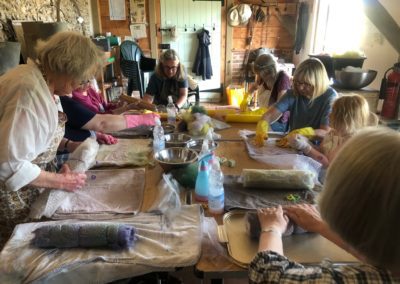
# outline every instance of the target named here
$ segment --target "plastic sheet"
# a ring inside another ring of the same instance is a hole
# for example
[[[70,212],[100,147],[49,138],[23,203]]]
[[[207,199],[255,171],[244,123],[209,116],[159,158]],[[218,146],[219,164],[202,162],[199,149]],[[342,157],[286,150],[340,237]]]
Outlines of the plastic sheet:
[[[180,213],[172,220],[168,230],[161,230],[163,225],[160,214],[148,213],[142,213],[133,217],[113,220],[113,224],[125,224],[136,228],[138,239],[134,247],[128,250],[116,251],[97,249],[37,249],[30,244],[33,237],[33,231],[39,227],[51,224],[64,224],[69,223],[82,224],[91,223],[87,221],[70,220],[33,223],[18,224],[12,236],[0,254],[0,283],[55,283],[59,284],[66,283],[107,283],[118,279],[132,277],[154,271],[163,271],[181,267],[194,265],[200,256],[202,235],[201,225],[203,217],[198,204],[190,206],[182,206]]]
[[[155,200],[152,205],[147,211],[150,212],[161,214],[165,216],[165,225],[169,226],[170,221],[178,214],[181,209],[182,204],[181,203],[180,196],[181,188],[178,182],[173,178],[172,174],[163,174],[162,178],[157,186],[158,190],[158,194]]]
[[[250,157],[254,159],[263,163],[268,164],[278,169],[294,169],[308,171],[313,173],[314,177],[314,182],[316,185],[320,185],[318,178],[322,165],[318,162],[307,156],[301,155],[295,150],[288,148],[282,148],[275,146],[276,138],[269,138],[266,142],[263,147],[259,147],[254,145],[252,140],[247,137],[255,132],[242,129],[239,133],[241,137],[245,140],[246,146]]]
[[[68,202],[69,197],[74,194],[72,192],[68,192],[63,190],[45,189],[39,196],[36,201],[32,204],[30,214],[30,218],[35,219],[39,219],[44,216],[50,218],[55,212],[64,202]],[[95,164],[95,159],[99,149],[99,145],[96,140],[92,138],[88,138],[82,143],[79,146],[74,152],[70,154],[68,161],[66,163],[70,168],[74,172],[84,172],[90,168]]]

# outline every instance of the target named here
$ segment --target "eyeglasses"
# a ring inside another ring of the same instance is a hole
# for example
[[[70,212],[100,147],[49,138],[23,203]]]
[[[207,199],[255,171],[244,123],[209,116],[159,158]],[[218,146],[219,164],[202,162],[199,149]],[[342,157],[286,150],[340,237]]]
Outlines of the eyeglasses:
[[[292,81],[294,82],[294,85],[298,87],[303,86],[305,88],[310,88],[314,87],[310,84],[305,82],[301,82],[296,80]]]
[[[86,81],[81,81],[79,85],[82,86],[84,86],[90,83],[90,80],[84,80]]]
[[[163,68],[168,71],[174,71],[178,69],[179,65],[177,66],[171,66],[163,65]]]

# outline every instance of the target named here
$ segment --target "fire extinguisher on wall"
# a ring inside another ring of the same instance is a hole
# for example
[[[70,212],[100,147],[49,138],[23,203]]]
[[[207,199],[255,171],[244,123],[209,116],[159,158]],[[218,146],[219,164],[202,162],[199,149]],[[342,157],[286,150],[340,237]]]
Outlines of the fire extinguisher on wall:
[[[390,68],[386,71],[382,80],[380,92],[380,99],[384,99],[382,110],[381,112],[381,116],[388,119],[395,119],[398,114],[399,109],[400,75],[400,62],[394,64],[394,66]],[[392,70],[389,74],[386,73]]]

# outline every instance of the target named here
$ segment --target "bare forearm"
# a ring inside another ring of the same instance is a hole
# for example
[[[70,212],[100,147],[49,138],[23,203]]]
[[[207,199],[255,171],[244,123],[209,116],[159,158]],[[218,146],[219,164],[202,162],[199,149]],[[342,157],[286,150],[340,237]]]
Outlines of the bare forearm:
[[[324,237],[335,244],[339,247],[348,252],[358,259],[363,260],[363,257],[355,250],[349,245],[337,234],[330,229],[326,223],[323,223],[318,233],[322,236]]]
[[[186,89],[182,91],[180,91],[180,94],[178,100],[176,101],[176,105],[180,108],[186,103],[188,95],[188,91]]]
[[[274,107],[272,105],[262,117],[262,119],[263,119],[269,122],[269,124],[271,124],[275,122],[275,121],[279,119],[282,114],[281,112]]]
[[[127,128],[125,119],[123,115],[102,114],[98,114],[89,121],[89,122],[85,124],[82,128],[88,130],[93,130],[97,132],[101,132],[105,133],[115,131],[121,130]]]
[[[41,171],[38,177],[30,183],[31,186],[43,188],[62,189],[68,191],[73,191],[82,187],[87,176],[83,174],[71,173],[54,173],[45,171]]]
[[[258,251],[260,252],[264,251],[269,250],[279,253],[279,254],[283,255],[283,246],[281,236],[273,232],[262,232],[260,236],[259,245]]]

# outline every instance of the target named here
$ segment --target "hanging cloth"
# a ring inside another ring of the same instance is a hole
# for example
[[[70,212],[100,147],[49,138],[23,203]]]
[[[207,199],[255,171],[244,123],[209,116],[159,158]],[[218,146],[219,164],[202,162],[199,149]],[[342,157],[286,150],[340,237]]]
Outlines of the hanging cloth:
[[[305,41],[308,26],[309,18],[309,7],[307,3],[303,2],[300,5],[298,15],[297,23],[297,27],[295,43],[295,51],[298,55],[303,46]]]
[[[199,44],[194,64],[192,70],[192,72],[198,76],[200,76],[201,74],[203,80],[210,79],[213,74],[212,70],[211,59],[209,51],[209,47],[208,47],[211,43],[209,31],[205,29],[202,29],[197,35],[198,41],[199,39]]]

